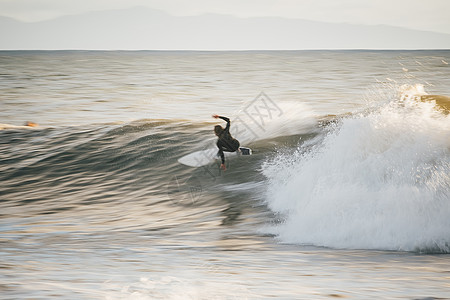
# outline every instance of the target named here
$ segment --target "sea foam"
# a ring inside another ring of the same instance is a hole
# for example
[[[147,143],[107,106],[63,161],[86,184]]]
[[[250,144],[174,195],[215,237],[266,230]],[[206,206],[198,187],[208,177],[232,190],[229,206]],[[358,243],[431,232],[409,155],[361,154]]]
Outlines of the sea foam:
[[[261,140],[291,135],[302,134],[309,132],[315,128],[317,123],[316,117],[313,111],[304,103],[296,101],[288,101],[272,102],[271,99],[268,105],[256,101],[247,105],[247,107],[236,114],[232,120],[232,125],[230,132],[242,143],[248,143]]]
[[[450,252],[450,116],[438,111],[433,103],[423,103],[402,97],[400,101],[393,101],[371,112],[344,118],[314,147],[300,145],[295,155],[280,155],[263,165],[263,173],[268,179],[267,203],[270,208],[284,217],[284,222],[267,229],[278,236],[281,242],[351,249],[376,249],[410,251]]]

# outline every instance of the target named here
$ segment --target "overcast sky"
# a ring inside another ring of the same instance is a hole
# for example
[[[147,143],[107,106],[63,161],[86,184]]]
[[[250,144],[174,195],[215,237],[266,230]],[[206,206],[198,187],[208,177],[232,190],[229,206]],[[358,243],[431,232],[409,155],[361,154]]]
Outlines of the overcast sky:
[[[274,16],[331,22],[373,25],[384,24],[422,30],[427,30],[445,33],[450,33],[450,0],[0,0],[0,15],[14,18],[23,21],[31,22],[45,20],[65,15],[76,14],[99,10],[128,8],[138,6],[143,6],[164,11],[177,16],[189,16],[210,13],[228,14],[239,17]]]

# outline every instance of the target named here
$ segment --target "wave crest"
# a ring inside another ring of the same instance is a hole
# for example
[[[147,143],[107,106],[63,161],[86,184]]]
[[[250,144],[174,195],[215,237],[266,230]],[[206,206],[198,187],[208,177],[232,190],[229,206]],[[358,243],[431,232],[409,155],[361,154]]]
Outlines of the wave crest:
[[[390,103],[376,111],[343,119],[323,140],[312,148],[308,145],[300,145],[296,154],[292,156],[279,156],[263,165],[263,173],[268,179],[267,204],[274,211],[285,215],[284,222],[269,229],[283,242],[340,248],[415,251],[450,252],[450,136],[450,117],[436,110],[433,103],[425,103],[403,98],[403,101]]]

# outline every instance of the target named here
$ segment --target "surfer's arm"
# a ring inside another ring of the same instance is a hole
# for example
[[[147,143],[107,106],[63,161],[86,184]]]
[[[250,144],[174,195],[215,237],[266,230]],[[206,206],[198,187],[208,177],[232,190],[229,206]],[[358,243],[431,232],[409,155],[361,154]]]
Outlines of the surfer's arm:
[[[217,144],[217,145],[219,149],[218,153],[221,158],[221,161],[223,165],[225,162],[225,158],[223,150],[221,145],[219,141]]]
[[[227,124],[224,130],[224,131],[229,132],[230,124],[230,119],[226,117],[217,115],[216,113],[214,116],[213,114],[213,118],[220,118],[225,121],[227,122]]]
[[[224,153],[221,147],[221,146],[218,145],[219,149],[219,154],[221,158],[221,164],[220,168],[225,171],[226,169],[225,162],[225,158]]]
[[[217,117],[220,118],[225,121],[227,122],[227,124],[224,130],[228,132],[230,127],[230,119],[226,117],[220,116]]]

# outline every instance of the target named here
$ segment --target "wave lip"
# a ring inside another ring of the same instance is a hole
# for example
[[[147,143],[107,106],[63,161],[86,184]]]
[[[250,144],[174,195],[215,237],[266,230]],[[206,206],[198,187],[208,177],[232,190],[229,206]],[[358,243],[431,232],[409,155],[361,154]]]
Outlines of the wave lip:
[[[410,102],[406,100],[399,103],[390,103],[374,112],[345,119],[319,143],[306,152],[301,145],[295,156],[279,156],[263,166],[263,173],[268,178],[267,203],[272,210],[285,216],[284,222],[270,229],[282,242],[350,249],[370,249],[450,253],[450,144],[450,117],[434,109],[434,103]]]
[[[405,100],[410,102],[415,101],[430,102],[436,104],[436,108],[437,108],[447,114],[450,113],[450,97],[442,95],[431,95],[426,92],[423,85],[419,84],[411,85],[406,84],[399,87],[400,99],[405,101]]]

